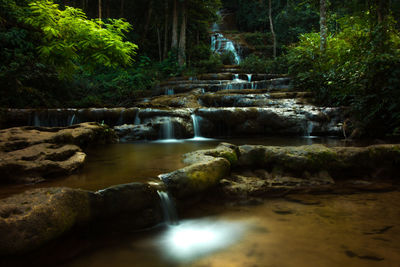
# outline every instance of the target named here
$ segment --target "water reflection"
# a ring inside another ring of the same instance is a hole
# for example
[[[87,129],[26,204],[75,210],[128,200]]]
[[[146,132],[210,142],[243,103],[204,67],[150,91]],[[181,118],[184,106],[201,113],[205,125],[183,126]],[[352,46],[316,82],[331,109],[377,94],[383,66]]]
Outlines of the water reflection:
[[[182,261],[186,262],[194,260],[198,258],[230,246],[240,240],[247,228],[248,223],[244,222],[224,221],[217,221],[214,219],[206,218],[208,219],[190,220],[181,221],[179,225],[168,227],[165,233],[162,234],[160,242],[161,248],[168,258],[174,261]]]

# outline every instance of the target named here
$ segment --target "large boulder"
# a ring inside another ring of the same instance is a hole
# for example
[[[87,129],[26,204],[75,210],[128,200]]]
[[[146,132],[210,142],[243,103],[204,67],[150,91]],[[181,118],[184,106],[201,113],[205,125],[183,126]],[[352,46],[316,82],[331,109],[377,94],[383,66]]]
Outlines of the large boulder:
[[[24,252],[38,247],[70,230],[73,226],[89,222],[91,215],[90,202],[91,196],[90,192],[65,188],[44,188],[30,191],[4,199],[0,200],[0,255],[14,254]]]
[[[227,176],[229,174],[231,165],[237,164],[237,155],[235,150],[231,148],[229,144],[222,144],[215,149],[202,150],[186,154],[184,157],[184,162],[190,165],[170,173],[160,175],[168,190],[176,198],[180,199],[199,194],[219,184],[220,180]]]
[[[81,227],[92,223],[98,225],[106,224],[108,230],[110,225],[127,226],[130,230],[153,226],[162,220],[159,197],[155,189],[146,184],[138,183],[132,183],[108,188],[97,192],[93,192],[76,189],[64,188],[46,188],[36,189],[0,200],[0,256],[22,253],[39,247],[50,241],[55,239],[68,232],[74,227]],[[120,221],[126,221],[122,225]]]
[[[110,128],[94,123],[83,123],[68,127],[56,127],[52,128],[44,127],[19,127],[0,130],[0,183],[36,182],[40,180],[56,176],[67,175],[81,167],[85,160],[86,156],[81,150],[91,144],[112,142],[116,140],[115,134]]]

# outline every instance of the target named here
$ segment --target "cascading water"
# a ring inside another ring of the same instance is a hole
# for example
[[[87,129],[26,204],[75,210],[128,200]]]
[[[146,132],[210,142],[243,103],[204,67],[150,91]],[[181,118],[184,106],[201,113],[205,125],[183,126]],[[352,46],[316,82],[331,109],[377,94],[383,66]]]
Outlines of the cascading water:
[[[164,222],[168,225],[177,225],[178,223],[178,219],[177,214],[174,203],[173,202],[168,193],[163,191],[157,190],[159,197],[160,195],[161,204],[162,212],[163,210]]]
[[[174,139],[174,127],[172,121],[170,117],[166,117],[168,118],[165,118],[164,122],[161,127],[161,139],[165,140],[169,140]]]
[[[314,127],[314,123],[311,121],[307,121],[305,127],[305,137],[311,137],[312,135],[312,134]]]
[[[138,125],[141,124],[141,120],[139,116],[139,112],[138,110],[135,116],[134,125]]]
[[[214,33],[211,37],[211,47],[212,51],[216,53],[221,54],[225,53],[229,51],[230,52],[234,55],[235,60],[235,64],[240,64],[241,59],[235,47],[234,43],[230,40],[224,37],[224,35],[220,33]]]
[[[174,95],[174,89],[172,89],[166,88],[165,91],[165,95]]]
[[[34,120],[34,126],[37,127],[41,126],[41,123],[38,115],[35,111]]]
[[[76,117],[75,114],[73,114],[71,119],[69,123],[69,126],[73,125]]]
[[[252,74],[246,74],[248,78],[248,82],[252,82]]]
[[[206,139],[201,136],[201,134],[200,125],[198,116],[194,114],[191,115],[191,116],[193,123],[194,138],[195,140]]]

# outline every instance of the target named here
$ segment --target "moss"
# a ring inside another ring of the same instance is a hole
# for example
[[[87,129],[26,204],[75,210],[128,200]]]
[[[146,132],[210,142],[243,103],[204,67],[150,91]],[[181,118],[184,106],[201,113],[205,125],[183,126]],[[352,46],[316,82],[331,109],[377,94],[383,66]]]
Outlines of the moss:
[[[310,169],[316,171],[329,169],[329,166],[333,165],[337,165],[334,163],[336,163],[338,158],[337,154],[333,151],[329,150],[330,151],[325,151],[317,153],[309,153],[307,154],[307,158],[309,163]]]

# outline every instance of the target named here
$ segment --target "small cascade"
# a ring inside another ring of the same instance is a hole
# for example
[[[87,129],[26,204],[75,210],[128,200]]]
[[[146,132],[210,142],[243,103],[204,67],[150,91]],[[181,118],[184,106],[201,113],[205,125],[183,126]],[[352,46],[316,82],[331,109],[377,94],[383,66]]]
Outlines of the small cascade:
[[[167,117],[161,127],[161,129],[160,136],[161,134],[161,139],[165,140],[169,140],[174,139],[174,127],[170,117]]]
[[[199,121],[198,116],[194,114],[192,114],[191,117],[193,122],[194,138],[196,139],[201,138],[201,133]]]
[[[234,73],[232,82],[228,83],[224,89],[230,90],[237,89],[244,89],[246,85],[246,81],[241,79],[240,80],[239,74],[235,74]]]
[[[77,115],[73,114],[71,119],[69,123],[69,126],[73,125],[75,121],[76,117],[76,116]]]
[[[252,82],[252,74],[246,74],[248,78],[248,82]]]
[[[224,37],[225,36],[221,33],[214,33],[211,37],[211,48],[213,52],[220,54],[222,54],[229,51],[234,55],[235,60],[235,64],[240,64],[241,59],[235,47],[234,43],[230,40]]]
[[[134,125],[138,125],[141,124],[141,120],[139,116],[139,111],[137,111],[135,117],[134,121]]]
[[[157,192],[160,197],[161,203],[161,207],[163,212],[164,222],[168,225],[177,225],[178,223],[178,219],[177,214],[174,203],[173,202],[168,193],[163,191],[158,190]]]
[[[38,112],[35,112],[34,117],[34,124],[32,124],[36,127],[42,126],[41,125],[40,119],[39,117],[37,113]]]
[[[175,93],[174,94],[174,89],[166,88],[165,91],[165,95],[174,95]]]
[[[312,121],[308,121],[306,122],[305,133],[305,137],[311,137],[312,135],[312,134],[314,127],[314,123]]]
[[[121,111],[117,121],[116,125],[122,125],[124,121],[124,117],[125,109],[121,110]]]

